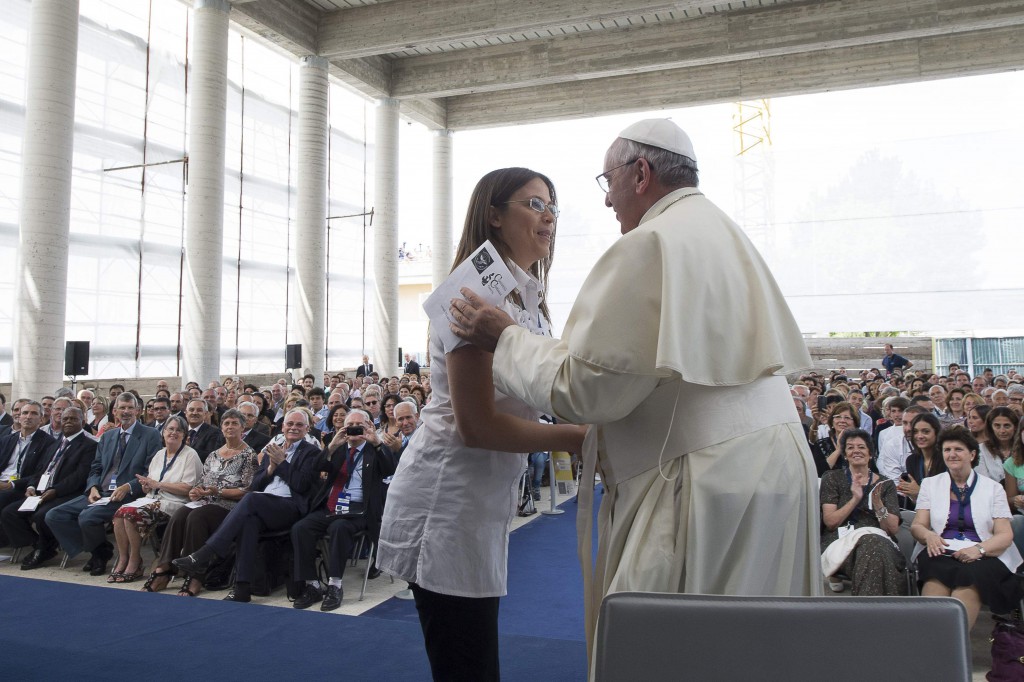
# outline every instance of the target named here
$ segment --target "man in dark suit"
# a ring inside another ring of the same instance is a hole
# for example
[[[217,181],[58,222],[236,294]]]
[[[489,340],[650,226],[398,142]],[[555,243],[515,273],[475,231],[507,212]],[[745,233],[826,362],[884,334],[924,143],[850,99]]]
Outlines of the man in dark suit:
[[[19,503],[23,499],[27,485],[24,479],[32,473],[40,455],[55,441],[40,429],[43,412],[42,404],[35,401],[25,401],[20,404],[19,415],[19,430],[8,434],[0,442],[0,510],[13,503]],[[0,546],[6,546],[9,540],[0,531]]]
[[[249,445],[256,452],[260,452],[270,441],[270,436],[263,425],[258,423],[259,409],[254,402],[242,402],[236,407],[244,416],[246,421],[243,425],[243,441]]]
[[[412,359],[410,354],[407,352],[404,356],[406,362],[405,369],[405,373],[415,375],[418,379],[420,376],[420,367],[416,361]]]
[[[295,581],[305,581],[304,593],[293,602],[294,608],[303,609],[322,601],[321,611],[331,611],[339,608],[343,595],[342,579],[345,567],[352,552],[356,533],[368,530],[374,542],[379,535],[385,495],[384,479],[395,472],[397,459],[390,449],[380,442],[367,413],[355,409],[347,415],[345,421],[346,430],[335,435],[343,441],[321,460],[321,469],[327,474],[311,503],[311,511],[293,527],[291,532],[295,561]],[[318,542],[326,532],[329,539],[328,569],[329,585],[323,586],[316,580],[315,555]]]
[[[367,355],[362,356],[362,364],[357,368],[356,373],[356,377],[366,377],[370,375],[373,371],[373,367],[372,363],[370,363]]]
[[[140,406],[132,393],[119,393],[113,407],[120,419],[120,428],[107,430],[100,439],[86,484],[86,493],[52,509],[45,516],[45,521],[64,550],[72,557],[84,550],[93,555],[82,569],[98,576],[104,574],[108,563],[113,554],[113,546],[107,541],[105,526],[122,504],[143,495],[141,485],[135,476],[147,474],[150,460],[163,445],[159,432],[138,421]]]
[[[35,569],[56,555],[58,542],[45,522],[45,516],[48,511],[80,495],[85,486],[98,444],[83,430],[84,415],[79,408],[69,407],[63,411],[61,419],[62,432],[58,441],[54,441],[36,457],[36,461],[31,466],[33,473],[25,478],[25,491],[23,497],[7,505],[0,514],[0,525],[14,547],[32,546],[35,550],[21,563],[22,570]],[[38,498],[38,505],[34,510],[19,511],[26,498]]]
[[[310,427],[306,411],[293,409],[284,416],[282,433],[286,437],[283,444],[270,443],[258,454],[259,465],[247,495],[232,509],[217,530],[200,549],[190,555],[173,560],[174,567],[189,575],[203,575],[215,558],[227,556],[233,543],[236,548],[235,587],[225,600],[249,603],[258,543],[261,532],[287,530],[309,510],[309,496],[314,490],[319,464],[319,448],[304,439]]]
[[[162,396],[154,398],[152,405],[152,415],[154,420],[151,427],[162,433],[163,428],[171,414],[170,403],[170,399]]]
[[[11,429],[13,422],[13,416],[6,411],[6,396],[0,391],[0,427],[7,427]]]
[[[180,392],[175,392],[170,395],[170,412],[168,416],[180,416],[184,418],[184,413],[186,401],[185,395]]]
[[[193,399],[188,402],[185,412],[185,417],[188,423],[189,430],[186,436],[186,444],[195,449],[204,463],[209,453],[221,447],[226,442],[220,429],[210,425],[207,419],[210,413],[210,407],[205,399]]]

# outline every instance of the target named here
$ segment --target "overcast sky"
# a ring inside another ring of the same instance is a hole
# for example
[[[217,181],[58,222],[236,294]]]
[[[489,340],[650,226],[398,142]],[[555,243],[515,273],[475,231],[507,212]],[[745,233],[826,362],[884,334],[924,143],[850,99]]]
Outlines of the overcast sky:
[[[522,164],[545,173],[555,182],[562,213],[551,287],[557,323],[561,323],[595,259],[618,235],[618,226],[593,178],[601,171],[604,151],[620,129],[640,118],[668,116],[680,124],[692,137],[701,173],[701,188],[714,202],[753,230],[752,237],[776,273],[804,331],[820,331],[819,325],[849,325],[863,331],[886,329],[907,315],[884,315],[884,308],[927,308],[930,314],[916,316],[914,326],[933,331],[978,331],[1021,328],[1020,316],[1002,311],[943,310],[942,300],[972,306],[1024,297],[1022,171],[1024,136],[1018,118],[1024,107],[1024,72],[772,99],[770,103],[772,144],[765,157],[755,152],[736,159],[735,105],[718,105],[457,133],[454,137],[456,237],[460,230],[469,194],[478,177],[495,168]],[[403,126],[400,224],[402,239],[411,243],[430,242],[430,134],[416,126]],[[836,263],[854,267],[843,279],[844,300],[832,300]],[[886,262],[881,277],[869,267],[885,252],[900,258]],[[954,256],[968,246],[978,252],[974,260],[958,266]],[[904,293],[899,302],[882,297],[881,288]],[[740,183],[742,167],[756,179]],[[840,305],[843,314],[816,314]],[[817,274],[802,269],[808,263],[816,264]],[[757,223],[766,223],[770,230],[757,232]],[[1001,289],[1001,295],[976,294]]]

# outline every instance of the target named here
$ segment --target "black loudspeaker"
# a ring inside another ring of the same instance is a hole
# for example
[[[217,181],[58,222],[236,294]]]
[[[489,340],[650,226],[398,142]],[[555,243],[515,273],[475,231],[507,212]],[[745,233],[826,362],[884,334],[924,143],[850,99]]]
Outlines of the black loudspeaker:
[[[286,348],[286,369],[294,369],[301,368],[302,364],[302,344],[288,344]]]
[[[404,368],[404,363],[403,352],[401,347],[399,347],[398,350],[398,367],[400,368]]]
[[[89,367],[90,341],[67,341],[66,344],[64,374],[68,376],[84,376],[89,374]]]

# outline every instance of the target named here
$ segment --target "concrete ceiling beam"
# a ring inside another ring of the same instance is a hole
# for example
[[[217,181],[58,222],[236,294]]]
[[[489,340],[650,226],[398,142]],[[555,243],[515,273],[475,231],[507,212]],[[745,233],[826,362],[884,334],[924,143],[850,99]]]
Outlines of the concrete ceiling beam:
[[[317,53],[316,38],[317,27],[322,13],[313,6],[304,2],[293,2],[289,0],[253,0],[246,2],[233,4],[230,19],[244,29],[297,56],[305,56]]]
[[[710,7],[714,0],[678,0],[674,2],[643,0],[523,0],[512,2],[506,0],[394,0],[387,2],[341,10],[324,15],[319,27],[318,41],[322,55],[332,58],[350,58],[389,53],[441,44],[488,39],[503,35],[529,33],[601,20],[607,21],[639,15]]]
[[[931,37],[987,29],[1024,26],[1024,0],[988,2],[955,0],[857,0],[833,0],[826,2],[788,4],[707,15],[703,18],[624,29],[589,32],[540,41],[505,45],[393,60],[392,97],[443,97],[537,85],[707,65],[831,49]]]
[[[827,51],[792,54],[738,62],[701,66],[446,98],[449,129],[460,130],[555,121],[617,113],[694,106],[767,97],[775,97],[1002,72],[1024,68],[1024,45],[1019,28],[1013,27],[906,41],[839,48]]]

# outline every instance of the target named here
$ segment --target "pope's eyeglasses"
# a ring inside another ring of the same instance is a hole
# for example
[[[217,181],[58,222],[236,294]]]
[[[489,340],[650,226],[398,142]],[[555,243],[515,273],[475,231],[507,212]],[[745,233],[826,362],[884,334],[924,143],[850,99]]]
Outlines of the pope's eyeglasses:
[[[630,165],[636,162],[639,157],[638,157],[614,167],[596,176],[595,179],[603,192],[608,193],[609,187],[610,174],[617,169]]]

